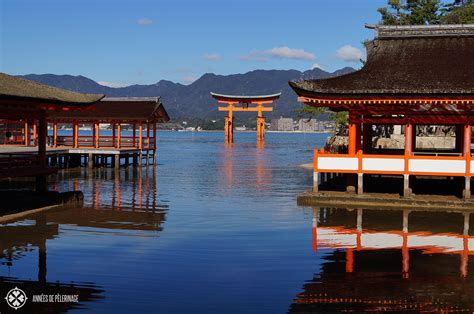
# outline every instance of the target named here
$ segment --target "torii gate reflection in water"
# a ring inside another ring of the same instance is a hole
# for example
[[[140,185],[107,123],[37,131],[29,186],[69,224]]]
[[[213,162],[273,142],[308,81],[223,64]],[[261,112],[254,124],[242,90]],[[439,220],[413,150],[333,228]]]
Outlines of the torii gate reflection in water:
[[[250,96],[227,95],[212,93],[211,91],[211,96],[216,99],[220,103],[227,104],[227,107],[219,107],[218,111],[228,111],[228,116],[225,117],[224,132],[225,130],[225,140],[228,144],[233,142],[234,119],[233,114],[234,111],[241,112],[257,112],[257,142],[264,142],[265,119],[262,113],[265,112],[269,112],[273,111],[273,107],[265,107],[264,104],[271,104],[280,97],[281,93],[268,95]],[[242,107],[236,107],[237,104],[242,104]],[[257,106],[248,106],[254,104]]]

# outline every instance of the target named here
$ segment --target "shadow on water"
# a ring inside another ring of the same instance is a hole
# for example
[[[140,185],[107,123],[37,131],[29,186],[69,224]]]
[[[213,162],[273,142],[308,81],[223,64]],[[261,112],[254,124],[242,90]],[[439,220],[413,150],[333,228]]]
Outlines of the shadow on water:
[[[48,281],[47,278],[47,240],[52,240],[59,235],[59,224],[50,222],[43,216],[39,216],[27,222],[19,224],[11,224],[0,227],[0,259],[2,267],[12,268],[20,260],[36,253],[37,257],[36,267],[37,269],[37,280],[24,279],[8,276],[0,276],[0,291],[6,295],[7,292],[17,287],[24,291],[28,299],[24,306],[21,307],[21,311],[25,311],[29,313],[41,313],[62,312],[71,309],[85,309],[88,303],[94,301],[103,299],[104,290],[94,283],[88,282],[74,282]],[[79,302],[64,302],[32,303],[34,295],[69,295],[67,296],[76,295]],[[2,313],[14,312],[13,309],[5,302],[0,302],[0,309]]]
[[[48,266],[47,243],[53,244],[70,226],[98,234],[106,232],[118,235],[120,231],[129,232],[137,231],[152,232],[141,236],[156,236],[162,229],[168,205],[164,202],[159,202],[156,186],[156,167],[144,167],[135,169],[124,169],[117,171],[110,169],[78,169],[61,172],[50,181],[50,189],[55,191],[80,190],[84,193],[85,204],[83,208],[56,209],[29,216],[27,220],[23,220],[0,225],[0,265],[12,270],[25,259],[31,260],[31,255],[37,254],[37,280],[7,276],[0,276],[0,291],[9,291],[17,286],[25,292],[29,300],[21,309],[31,313],[54,312],[62,312],[71,309],[80,309],[95,308],[89,303],[105,299],[104,289],[92,282],[64,281],[48,281],[47,276]],[[32,302],[33,295],[77,295],[79,302]],[[7,188],[18,190],[17,186],[24,187],[26,181],[12,182]],[[4,302],[0,302],[0,312],[5,313],[13,310]],[[28,267],[36,267],[29,262]]]
[[[469,269],[474,269],[474,260],[468,258],[474,253],[471,249],[474,245],[473,231],[469,228],[472,218],[469,213],[457,212],[438,212],[379,210],[357,210],[313,208],[312,250],[324,260],[319,271],[303,285],[303,292],[299,293],[289,309],[293,313],[355,311],[360,312],[379,311],[472,312],[474,308],[474,275],[469,273]]]

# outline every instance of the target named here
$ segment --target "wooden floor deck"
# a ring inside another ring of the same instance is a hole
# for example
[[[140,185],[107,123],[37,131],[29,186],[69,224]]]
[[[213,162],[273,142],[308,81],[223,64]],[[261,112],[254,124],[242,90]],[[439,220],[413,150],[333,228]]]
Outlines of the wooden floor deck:
[[[64,168],[74,167],[84,165],[91,167],[96,166],[112,166],[118,168],[122,164],[126,166],[131,165],[140,165],[143,163],[150,164],[155,162],[156,153],[156,149],[148,148],[141,149],[133,147],[116,148],[112,147],[93,148],[83,147],[79,148],[65,147],[47,147],[46,153],[49,166],[58,166]],[[23,156],[30,156],[38,154],[38,148],[29,146],[0,145],[0,158],[9,158]]]

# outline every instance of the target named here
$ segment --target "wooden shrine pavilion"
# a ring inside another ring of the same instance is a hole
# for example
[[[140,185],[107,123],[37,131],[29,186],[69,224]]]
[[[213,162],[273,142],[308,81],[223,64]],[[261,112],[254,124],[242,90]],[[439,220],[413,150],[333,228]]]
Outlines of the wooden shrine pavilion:
[[[168,122],[170,119],[159,97],[106,97],[96,104],[92,110],[77,112],[53,112],[47,121],[52,124],[53,134],[49,138],[49,145],[54,148],[69,148],[69,154],[86,155],[90,168],[94,163],[94,156],[101,158],[114,155],[114,163],[117,168],[121,158],[133,157],[133,164],[140,163],[144,153],[147,165],[150,158],[155,161],[156,151],[156,133],[157,123]],[[68,135],[61,135],[57,132],[65,125],[72,126],[72,132]],[[79,134],[79,125],[89,128],[89,134]]]
[[[471,198],[470,181],[474,171],[474,163],[471,152],[472,125],[474,121],[474,31],[474,25],[398,26],[367,26],[376,32],[375,39],[367,43],[367,61],[361,70],[348,74],[327,79],[290,82],[290,85],[298,95],[299,101],[311,106],[328,108],[332,111],[347,111],[349,115],[349,137],[347,149],[333,154],[326,150],[314,150],[314,191],[317,192],[320,181],[319,173],[344,173],[348,178],[348,188],[355,189],[357,176],[357,193],[363,193],[364,176],[379,175],[390,175],[403,176],[403,196],[411,195],[410,177],[422,176],[441,177],[464,177],[464,198]],[[456,145],[452,150],[422,149],[416,146],[417,126],[424,125],[453,125],[456,130]],[[385,150],[374,147],[373,142],[373,125],[403,125],[405,136],[404,150]]]
[[[94,94],[87,94],[72,92],[36,83],[31,81],[0,73],[0,119],[17,122],[21,125],[33,124],[36,120],[35,126],[37,149],[36,155],[26,155],[10,153],[6,155],[0,155],[0,178],[27,176],[32,176],[37,178],[37,190],[44,190],[46,187],[45,181],[47,175],[56,171],[54,168],[47,167],[46,145],[47,141],[47,118],[50,113],[58,111],[63,112],[67,112],[85,110],[104,97],[104,95]],[[11,137],[12,133],[6,132],[5,137]],[[29,141],[25,138],[24,143]]]
[[[233,142],[234,120],[233,112],[257,112],[257,141],[264,142],[265,119],[262,112],[269,112],[273,111],[273,107],[265,107],[264,104],[270,104],[277,100],[280,97],[281,93],[268,95],[248,96],[227,95],[214,93],[211,92],[211,96],[216,99],[220,103],[227,104],[227,106],[218,108],[219,111],[226,111],[229,113],[225,118],[224,130],[225,134],[225,140],[228,144]],[[239,104],[243,105],[241,107],[235,106]]]

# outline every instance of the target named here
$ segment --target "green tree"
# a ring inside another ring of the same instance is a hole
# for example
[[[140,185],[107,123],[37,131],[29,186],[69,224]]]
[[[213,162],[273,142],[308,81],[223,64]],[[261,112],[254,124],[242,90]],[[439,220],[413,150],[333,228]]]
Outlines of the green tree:
[[[440,11],[442,6],[440,0],[389,0],[387,6],[377,10],[381,15],[381,20],[380,24],[385,25],[415,25],[436,24],[440,24]]]
[[[474,24],[474,0],[466,0],[462,1],[458,0],[454,2],[445,6],[442,10],[441,23],[444,24]]]

